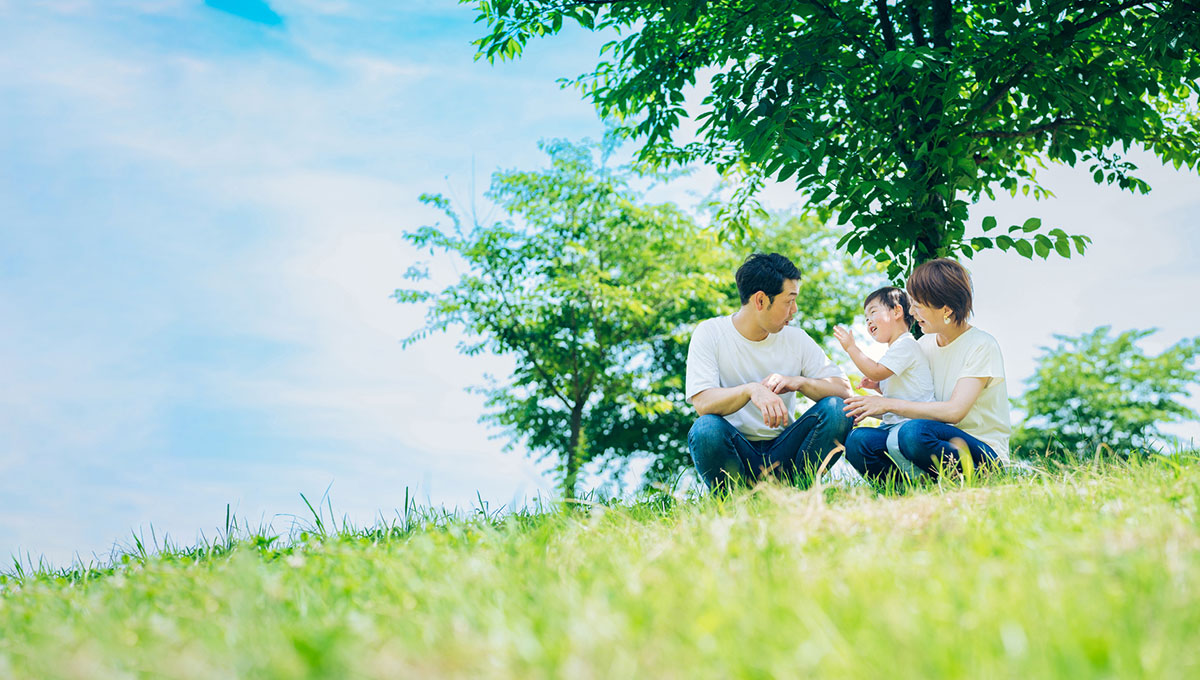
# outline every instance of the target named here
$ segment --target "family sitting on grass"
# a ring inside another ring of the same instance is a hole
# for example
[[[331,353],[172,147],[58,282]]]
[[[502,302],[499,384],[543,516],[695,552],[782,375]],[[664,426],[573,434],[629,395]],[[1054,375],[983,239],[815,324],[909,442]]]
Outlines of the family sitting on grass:
[[[1003,360],[994,337],[967,323],[972,310],[972,284],[967,270],[955,261],[940,258],[920,265],[906,283],[907,291],[888,286],[869,294],[864,303],[868,331],[873,339],[889,346],[878,362],[867,357],[847,329],[836,327],[834,335],[864,377],[861,388],[878,391],[881,396],[855,396],[843,370],[801,329],[788,325],[795,313],[801,272],[783,255],[757,253],[749,256],[734,276],[742,306],[735,314],[702,321],[693,333],[687,359],[686,396],[700,415],[688,434],[689,448],[699,477],[713,490],[774,476],[792,482],[807,483],[835,462],[843,449],[848,462],[868,480],[883,484],[903,484],[920,477],[962,470],[961,456],[968,455],[975,469],[1007,462],[1010,426]],[[816,402],[794,421],[797,392]],[[853,427],[868,418],[880,418],[880,427]],[[917,341],[909,331],[914,319],[924,335]]]

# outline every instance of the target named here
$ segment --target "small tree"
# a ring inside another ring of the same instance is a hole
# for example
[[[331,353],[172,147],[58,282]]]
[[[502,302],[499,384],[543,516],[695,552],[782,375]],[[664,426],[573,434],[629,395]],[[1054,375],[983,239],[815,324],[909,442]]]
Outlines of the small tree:
[[[725,276],[717,270],[725,251],[673,205],[639,205],[627,171],[607,168],[595,161],[590,147],[558,142],[542,146],[551,157],[550,169],[532,172],[511,171],[494,173],[487,197],[515,219],[465,227],[444,196],[422,196],[423,201],[444,211],[453,223],[450,230],[428,225],[405,235],[414,245],[454,255],[466,265],[466,272],[441,291],[397,289],[396,300],[428,305],[426,326],[405,340],[407,344],[456,324],[470,336],[459,348],[468,355],[486,351],[515,358],[513,375],[480,389],[491,412],[488,418],[510,430],[532,453],[555,457],[564,496],[574,498],[580,466],[602,455],[623,456],[655,449],[654,439],[669,436],[657,422],[671,404],[658,395],[671,381],[656,368],[651,347],[677,338],[690,320],[715,310],[727,297]],[[413,267],[405,277],[420,281],[428,272]]]
[[[1077,337],[1056,335],[1057,347],[1044,349],[1037,371],[1027,382],[1030,389],[1015,403],[1028,414],[1024,423],[1013,435],[1013,450],[1021,449],[1024,455],[1092,455],[1102,443],[1121,456],[1154,447],[1156,441],[1170,440],[1160,427],[1166,423],[1195,419],[1197,414],[1178,400],[1200,376],[1200,369],[1191,367],[1200,351],[1200,337],[1182,340],[1157,356],[1147,356],[1137,343],[1154,330],[1131,330],[1112,336],[1108,325]]]
[[[749,198],[766,177],[792,183],[851,224],[843,247],[887,260],[893,279],[932,256],[972,255],[993,246],[1023,256],[1082,253],[1089,240],[1032,217],[1005,230],[991,216],[983,220],[984,234],[967,234],[969,205],[999,190],[1048,195],[1035,173],[1045,161],[1086,166],[1097,181],[1144,193],[1149,189],[1124,154],[1138,144],[1166,162],[1196,168],[1200,152],[1200,5],[1194,0],[1036,0],[1031,2],[923,0],[461,0],[474,6],[489,32],[476,42],[479,57],[517,58],[528,41],[557,33],[570,22],[615,36],[602,50],[595,70],[572,80],[604,115],[623,117],[630,135],[643,141],[641,159],[653,163],[704,161],[747,178],[742,198]],[[697,141],[678,139],[687,89],[707,77]]]

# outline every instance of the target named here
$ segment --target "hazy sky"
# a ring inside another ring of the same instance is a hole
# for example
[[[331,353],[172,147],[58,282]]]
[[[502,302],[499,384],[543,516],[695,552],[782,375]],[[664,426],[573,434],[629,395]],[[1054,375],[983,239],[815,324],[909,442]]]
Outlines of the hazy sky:
[[[552,488],[537,464],[509,452],[478,422],[482,400],[463,389],[506,367],[504,359],[460,357],[453,336],[438,336],[402,350],[398,341],[421,325],[421,310],[388,299],[415,255],[400,236],[437,216],[416,201],[421,192],[448,192],[465,202],[494,169],[540,166],[539,138],[597,136],[603,130],[589,106],[554,83],[593,64],[602,40],[581,32],[531,45],[522,61],[494,66],[474,60],[469,41],[481,34],[469,9],[442,1],[61,0],[0,2],[0,275],[0,556],[28,551],[60,563],[101,553],[136,531],[187,543],[223,524],[227,502],[243,516],[287,529],[290,514],[307,515],[299,494],[316,499],[329,487],[335,511],[363,524],[402,505],[405,489],[437,504],[516,503]],[[978,323],[1002,342],[1013,396],[1053,333],[1076,334],[1109,322],[1119,329],[1160,327],[1147,346],[1152,352],[1200,329],[1189,311],[1198,292],[1200,179],[1140,157],[1154,191],[1144,198],[1093,185],[1084,170],[1053,169],[1044,173],[1054,201],[1004,200],[972,211],[1016,224],[1033,215],[1096,240],[1086,258],[1030,262],[989,252],[975,259]],[[653,194],[691,206],[715,179],[703,171]],[[798,202],[793,191],[775,186],[766,201],[782,209]]]

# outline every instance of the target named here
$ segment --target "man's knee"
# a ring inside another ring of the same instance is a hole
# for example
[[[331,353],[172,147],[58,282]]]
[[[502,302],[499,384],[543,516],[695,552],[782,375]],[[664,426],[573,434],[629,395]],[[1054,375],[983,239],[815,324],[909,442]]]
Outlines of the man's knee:
[[[814,406],[833,430],[837,440],[845,441],[853,426],[853,420],[846,415],[844,411],[845,402],[841,397],[829,396],[818,401]]]
[[[729,439],[731,427],[723,417],[711,414],[699,416],[689,431],[688,438],[688,445],[689,451],[697,468],[706,468],[713,464],[713,461],[723,459],[724,455],[733,452]]]
[[[723,440],[727,435],[726,428],[727,422],[720,416],[708,414],[699,417],[693,424],[689,431],[688,442],[690,447],[702,446]]]

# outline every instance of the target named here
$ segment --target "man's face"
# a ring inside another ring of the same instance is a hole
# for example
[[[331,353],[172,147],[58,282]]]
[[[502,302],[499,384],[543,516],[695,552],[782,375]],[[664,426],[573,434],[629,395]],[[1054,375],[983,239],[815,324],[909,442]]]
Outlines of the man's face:
[[[797,311],[796,299],[798,294],[799,280],[789,279],[783,282],[783,289],[767,306],[764,310],[764,328],[770,333],[778,333],[791,321]]]

